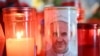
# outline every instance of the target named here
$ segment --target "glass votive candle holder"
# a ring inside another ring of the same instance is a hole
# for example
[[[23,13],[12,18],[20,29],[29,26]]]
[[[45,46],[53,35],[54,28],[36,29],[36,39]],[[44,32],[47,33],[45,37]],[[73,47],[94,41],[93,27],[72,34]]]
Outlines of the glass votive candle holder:
[[[35,47],[34,48],[35,43],[34,41],[35,35],[35,24],[34,26],[35,22],[34,20],[36,16],[36,10],[34,8],[26,7],[10,7],[8,8],[4,8],[3,11],[3,17],[5,28],[6,43],[6,46],[7,56],[35,56],[35,51],[34,53]]]
[[[44,11],[44,24],[45,32],[44,30],[45,34],[46,46],[45,44],[46,53],[45,51],[46,56],[76,56],[78,55],[77,52],[78,54],[77,49],[77,32],[76,34],[77,30],[77,9],[74,7],[46,7]]]
[[[100,34],[98,32],[100,28],[99,29],[100,25],[100,24],[96,24],[84,23],[78,23],[78,55],[81,56],[100,56]]]

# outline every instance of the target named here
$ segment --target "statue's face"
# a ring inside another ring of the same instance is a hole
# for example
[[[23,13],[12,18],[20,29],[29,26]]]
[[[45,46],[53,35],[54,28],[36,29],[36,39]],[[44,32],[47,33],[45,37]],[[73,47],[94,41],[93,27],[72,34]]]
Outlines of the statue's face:
[[[52,46],[56,52],[60,53],[64,53],[68,47],[67,48],[68,44],[68,27],[67,23],[60,21],[56,22],[55,22],[50,25],[50,26],[51,31],[50,29],[51,32],[52,45],[53,44]]]

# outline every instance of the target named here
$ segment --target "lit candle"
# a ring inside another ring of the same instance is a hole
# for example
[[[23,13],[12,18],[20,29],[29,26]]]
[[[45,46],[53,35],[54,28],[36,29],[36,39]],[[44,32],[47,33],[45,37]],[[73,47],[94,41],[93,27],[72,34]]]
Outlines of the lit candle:
[[[21,32],[17,32],[16,35],[17,38],[10,38],[6,40],[6,44],[7,52],[7,56],[34,56],[34,39],[32,38],[22,37],[23,33]]]
[[[35,25],[34,24],[34,20],[36,17],[36,10],[34,8],[24,7],[19,8],[17,7],[12,7],[8,8],[4,8],[3,10],[3,14],[4,16],[3,17],[5,18],[3,18],[5,25],[5,30],[6,42],[6,46],[7,56],[33,56],[37,55],[33,53],[35,53],[34,41],[35,33],[34,35],[35,31],[35,27],[34,29]],[[9,10],[9,14],[8,12]]]

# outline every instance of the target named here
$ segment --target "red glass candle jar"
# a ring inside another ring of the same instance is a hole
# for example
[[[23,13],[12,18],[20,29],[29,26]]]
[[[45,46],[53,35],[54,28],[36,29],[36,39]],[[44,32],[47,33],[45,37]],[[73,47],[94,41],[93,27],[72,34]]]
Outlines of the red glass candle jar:
[[[91,24],[83,23],[79,23],[78,26],[78,55],[81,56],[99,56],[100,55],[99,52],[100,51],[99,47],[100,47],[99,43],[99,39],[100,39],[97,34],[98,32],[98,26],[100,25],[96,24]]]

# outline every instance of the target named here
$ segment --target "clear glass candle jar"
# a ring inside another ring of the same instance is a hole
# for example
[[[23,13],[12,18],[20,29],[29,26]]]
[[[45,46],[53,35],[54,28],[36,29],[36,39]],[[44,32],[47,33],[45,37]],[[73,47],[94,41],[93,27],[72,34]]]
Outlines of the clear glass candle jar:
[[[77,53],[77,32],[76,34],[77,30],[77,11],[75,7],[46,7],[44,11],[44,21],[45,25],[44,23],[45,32],[44,30],[45,34],[45,38],[46,42],[45,48],[46,52],[45,51],[45,56],[78,56]]]

